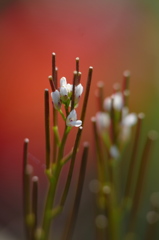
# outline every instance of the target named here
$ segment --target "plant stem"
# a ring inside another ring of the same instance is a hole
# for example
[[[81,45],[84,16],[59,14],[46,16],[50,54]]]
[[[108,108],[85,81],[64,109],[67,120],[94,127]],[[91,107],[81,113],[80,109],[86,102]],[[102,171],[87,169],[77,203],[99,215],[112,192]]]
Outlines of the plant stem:
[[[106,170],[103,156],[103,153],[101,147],[100,141],[97,130],[96,121],[95,117],[92,117],[91,122],[92,120],[93,126],[93,130],[95,142],[97,155],[98,161],[97,160],[98,170],[99,180],[103,185],[106,179],[105,178],[106,174],[104,170],[105,168]]]
[[[93,70],[93,67],[89,67],[89,70],[87,79],[87,83],[85,95],[83,103],[83,106],[81,116],[81,120],[83,125],[84,125],[84,121],[86,112],[87,106],[89,95],[91,83]]]
[[[73,150],[72,157],[71,161],[68,175],[66,183],[62,197],[59,205],[63,207],[67,197],[70,186],[73,173],[73,172],[75,161],[77,151],[80,141],[82,131],[82,127],[79,127],[75,142]],[[91,83],[93,70],[93,67],[89,67],[89,71],[88,74],[86,90],[84,99],[82,111],[81,116],[82,125],[84,125],[85,116],[88,102],[89,95]]]
[[[136,159],[138,150],[139,142],[140,142],[141,128],[144,117],[144,114],[142,113],[141,112],[138,116],[138,120],[136,130],[134,141],[132,152],[131,158],[130,161],[128,173],[127,178],[125,192],[125,198],[131,197],[130,196],[130,195],[132,188],[132,182],[135,168],[136,164]]]
[[[75,100],[75,88],[77,76],[77,71],[74,71],[73,76],[73,86],[72,95],[71,108],[71,112],[74,108]]]
[[[31,231],[31,240],[35,240],[35,234],[37,226],[37,216],[38,200],[38,177],[36,176],[35,175],[32,179],[33,186],[32,189],[32,200],[31,209],[31,213],[33,217],[33,225]]]
[[[143,189],[145,176],[146,172],[146,170],[148,163],[150,152],[152,145],[152,144],[157,137],[157,133],[154,131],[152,131],[148,133],[147,139],[144,148],[141,161],[137,179],[135,191],[133,199],[133,203],[130,215],[130,219],[129,230],[132,231],[134,227],[135,223],[135,221],[141,198]]]
[[[97,85],[98,87],[98,95],[99,107],[99,111],[103,111],[103,107],[104,97],[104,84],[101,80],[100,83],[99,81]]]
[[[54,53],[52,53],[52,78],[53,84],[55,87],[56,90],[57,88],[57,75],[56,60],[56,54]],[[56,138],[55,134],[54,133],[53,148],[53,162],[56,162],[57,151]],[[57,111],[53,106],[53,126],[56,127],[57,125],[58,120],[57,117]]]
[[[63,157],[64,149],[64,148],[68,134],[71,128],[66,126],[64,132],[62,140],[60,145],[59,148],[58,156],[55,168],[53,171],[53,174],[51,178],[48,192],[46,202],[44,213],[44,215],[42,227],[44,236],[42,236],[42,240],[48,240],[50,226],[52,218],[51,215],[54,201],[56,189],[59,178],[59,177],[61,170],[61,165],[60,163]]]
[[[70,219],[66,227],[66,231],[64,232],[64,236],[61,238],[64,240],[71,240],[73,235],[74,230],[76,223],[79,210],[80,200],[81,200],[82,192],[84,181],[86,169],[87,160],[88,154],[89,145],[86,141],[84,144],[84,148],[83,152],[81,165],[80,169],[78,182],[77,187],[74,203],[71,214]]]
[[[83,128],[79,128],[76,138],[73,150],[72,157],[69,169],[69,174],[68,172],[67,180],[65,186],[64,191],[62,195],[61,201],[60,202],[60,206],[62,206],[63,207],[67,197],[70,186],[73,173],[74,166],[75,162],[76,155],[80,140],[82,129]]]
[[[22,188],[23,192],[23,212],[24,224],[26,233],[26,237],[28,237],[28,229],[26,223],[26,217],[28,210],[27,211],[26,201],[27,203],[26,196],[26,184],[27,186],[26,181],[26,170],[28,159],[28,149],[29,139],[25,138],[27,139],[24,139],[23,154],[23,165],[22,174],[23,190]]]
[[[50,121],[49,116],[49,93],[48,89],[45,89],[44,95],[45,109],[45,139],[46,155],[46,169],[49,169],[50,167],[50,124],[49,119]]]

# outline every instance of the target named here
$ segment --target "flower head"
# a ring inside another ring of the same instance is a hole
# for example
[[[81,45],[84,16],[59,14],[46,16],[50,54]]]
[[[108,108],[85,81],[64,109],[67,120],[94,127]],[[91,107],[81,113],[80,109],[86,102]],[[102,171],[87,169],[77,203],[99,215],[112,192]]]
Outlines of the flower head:
[[[61,105],[60,94],[58,90],[53,91],[55,92],[51,92],[52,102],[53,100],[54,106],[57,110],[61,108]]]
[[[110,117],[108,113],[101,112],[97,112],[96,117],[97,126],[99,130],[101,133],[105,130],[110,126]]]
[[[77,120],[77,114],[75,109],[73,109],[69,114],[67,117],[66,121],[66,125],[71,127],[75,126],[76,127],[80,127],[82,125],[82,121],[81,120]]]
[[[121,92],[118,92],[112,95],[112,96],[105,98],[103,107],[104,107],[105,110],[110,111],[112,106],[111,107],[112,103],[112,98],[113,100],[113,108],[116,110],[120,111],[122,108],[124,104],[123,101],[123,97]]]
[[[133,127],[137,122],[137,115],[134,113],[128,113],[128,109],[126,108],[124,109],[123,107],[123,117],[121,123],[121,129],[120,138],[124,141],[126,141],[130,138],[131,132],[132,125]]]
[[[67,81],[65,77],[62,77],[60,80],[60,93],[62,101],[65,101],[63,102],[67,101],[68,97],[70,97],[72,93],[72,88],[74,87],[70,84],[67,84]]]

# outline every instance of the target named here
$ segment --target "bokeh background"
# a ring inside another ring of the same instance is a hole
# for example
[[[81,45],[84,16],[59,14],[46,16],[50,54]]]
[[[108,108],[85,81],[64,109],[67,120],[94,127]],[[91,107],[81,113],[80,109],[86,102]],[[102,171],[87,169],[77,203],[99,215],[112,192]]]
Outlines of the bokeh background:
[[[57,56],[57,65],[59,69],[58,78],[64,76],[72,82],[72,76],[75,69],[75,58],[80,57],[80,69],[82,73],[82,82],[85,87],[89,65],[94,67],[93,80],[83,136],[81,141],[89,141],[91,145],[87,173],[78,224],[75,233],[74,240],[95,239],[93,227],[94,223],[91,214],[93,210],[92,196],[89,192],[88,186],[90,179],[94,178],[95,172],[95,159],[92,130],[90,119],[97,111],[97,107],[95,94],[97,81],[105,81],[105,95],[110,95],[112,91],[112,85],[117,82],[122,82],[122,72],[128,68],[131,72],[131,97],[130,102],[131,110],[137,112],[145,112],[146,116],[143,135],[145,136],[147,131],[151,129],[159,130],[159,112],[158,108],[159,92],[159,2],[155,0],[83,0],[79,1],[75,0],[16,0],[0,0],[0,7],[0,109],[1,113],[0,122],[0,224],[0,239],[24,239],[23,231],[21,197],[22,189],[21,177],[23,140],[26,136],[30,139],[29,152],[29,162],[34,166],[34,173],[40,177],[40,196],[39,211],[42,206],[44,193],[46,189],[46,180],[43,173],[45,152],[44,143],[44,118],[43,93],[45,88],[50,88],[47,78],[51,73],[51,53],[55,52]],[[158,177],[159,167],[159,142],[157,142],[146,179],[145,200],[142,205],[139,221],[145,219],[145,213],[144,206],[148,206],[150,193],[159,191]],[[64,221],[63,218],[59,218],[56,228],[57,236]],[[76,172],[78,172],[80,157],[79,153],[76,165]],[[73,189],[76,183],[76,176],[71,187]],[[141,238],[144,225],[140,229]],[[74,140],[72,138],[69,143],[68,148]],[[73,196],[69,200],[71,205]],[[66,208],[70,209],[68,203]],[[65,180],[65,175],[61,182]]]

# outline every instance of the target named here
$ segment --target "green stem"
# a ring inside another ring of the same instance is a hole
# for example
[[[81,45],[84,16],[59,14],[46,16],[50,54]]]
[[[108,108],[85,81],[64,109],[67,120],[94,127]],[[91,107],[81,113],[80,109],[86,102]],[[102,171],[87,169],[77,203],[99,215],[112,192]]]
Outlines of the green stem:
[[[144,114],[142,113],[141,112],[138,116],[138,120],[137,125],[135,137],[132,151],[132,155],[131,156],[129,168],[127,177],[125,193],[125,197],[126,199],[130,197],[130,195],[132,188],[133,179],[136,163],[136,159],[138,151],[139,141],[140,143],[141,128],[144,117]]]
[[[95,117],[91,117],[93,118],[91,119],[93,124],[93,130],[95,142],[97,155],[98,161],[97,160],[98,168],[98,172],[99,180],[103,185],[106,180],[105,175],[106,177],[105,169],[106,169],[103,156],[102,147],[100,143],[99,135],[98,134],[97,130],[96,121]]]
[[[64,114],[60,108],[59,112],[61,115],[64,121],[66,121],[66,118]],[[55,126],[56,128],[58,127],[56,126]]]
[[[142,194],[144,183],[145,176],[148,163],[150,152],[150,151],[152,147],[152,143],[156,140],[157,136],[157,133],[154,131],[152,131],[148,134],[147,139],[144,148],[141,161],[137,179],[135,191],[133,199],[133,203],[130,215],[130,219],[129,230],[132,231],[133,231],[135,225],[135,221],[136,217],[140,202]]]
[[[88,155],[89,144],[86,141],[84,144],[84,148],[83,152],[81,165],[80,169],[78,182],[77,187],[76,194],[72,211],[71,215],[70,220],[67,225],[66,227],[66,231],[64,233],[63,239],[66,240],[71,240],[72,238],[76,223],[79,210],[80,202],[81,199],[83,186],[85,177],[86,167]]]
[[[63,194],[62,195],[61,201],[60,202],[60,206],[62,206],[63,207],[67,197],[70,186],[73,173],[74,166],[75,162],[76,155],[79,144],[82,131],[82,128],[79,128],[76,138],[73,150],[72,157],[71,161],[68,175],[66,183]]]
[[[66,126],[64,132],[63,136],[59,149],[57,161],[55,168],[53,171],[53,174],[51,179],[47,196],[45,208],[44,213],[43,223],[42,225],[43,233],[42,240],[48,240],[49,232],[50,227],[52,218],[52,209],[55,196],[56,189],[59,178],[59,177],[61,170],[61,164],[60,164],[62,157],[63,159],[64,148],[68,134],[69,133],[71,128]]]

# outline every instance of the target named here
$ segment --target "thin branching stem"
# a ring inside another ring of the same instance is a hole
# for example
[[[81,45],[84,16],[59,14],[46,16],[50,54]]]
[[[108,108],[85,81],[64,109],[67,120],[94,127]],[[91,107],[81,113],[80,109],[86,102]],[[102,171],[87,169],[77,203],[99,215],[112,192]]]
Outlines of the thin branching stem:
[[[136,163],[137,156],[138,150],[140,139],[141,133],[141,129],[144,117],[144,114],[142,113],[141,112],[138,116],[138,121],[137,123],[135,136],[133,146],[130,162],[129,167],[127,178],[125,192],[125,198],[131,197],[130,196],[132,188],[132,182],[134,174]]]
[[[139,206],[143,190],[144,183],[146,171],[148,163],[150,152],[150,151],[152,147],[153,142],[155,141],[157,137],[157,133],[154,131],[150,131],[147,137],[147,138],[143,151],[141,161],[139,170],[136,185],[135,192],[133,198],[132,207],[130,215],[130,219],[129,230],[131,231],[134,229],[135,221]]]
[[[61,143],[60,143],[57,160],[56,164],[55,169],[52,169],[53,175],[52,175],[49,187],[48,193],[47,195],[45,208],[44,213],[42,228],[43,230],[43,235],[41,239],[43,240],[47,240],[49,235],[50,226],[52,218],[52,211],[55,195],[57,185],[59,178],[59,177],[61,170],[61,160],[63,159],[64,149],[66,141],[68,134],[69,133],[71,128],[66,126],[64,132]]]
[[[66,200],[70,186],[73,173],[75,161],[76,156],[80,141],[82,131],[82,127],[81,126],[78,130],[78,133],[77,133],[75,142],[72,155],[69,171],[66,183],[62,197],[60,203],[61,207],[62,205],[63,207]],[[88,102],[88,100],[90,89],[92,77],[93,69],[94,68],[90,67],[89,70],[88,74],[86,90],[85,95],[81,116],[81,120],[83,125],[84,125],[85,116]]]
[[[68,174],[67,179],[65,186],[64,191],[62,195],[61,201],[60,202],[60,206],[62,206],[63,207],[65,203],[68,193],[70,186],[73,173],[75,161],[76,155],[80,141],[81,131],[82,133],[82,128],[79,128],[76,138],[73,150],[71,161]]]
[[[98,95],[99,107],[99,111],[103,111],[103,107],[104,97],[104,84],[101,80],[100,83],[99,81],[97,85],[98,87]]]
[[[79,57],[77,57],[76,60],[76,70],[78,74],[79,71]]]
[[[48,89],[45,89],[44,95],[45,109],[45,141],[46,157],[46,169],[49,169],[50,167],[50,125],[49,110],[49,93]]]
[[[84,148],[82,157],[81,166],[80,168],[78,181],[75,198],[72,210],[70,217],[70,218],[67,225],[66,226],[66,230],[62,239],[65,240],[71,240],[73,235],[76,223],[79,210],[80,203],[82,195],[82,191],[84,182],[86,169],[88,154],[89,144],[85,142],[84,144]]]
[[[85,117],[88,101],[89,95],[91,84],[93,69],[93,67],[89,67],[88,77],[87,79],[87,83],[85,95],[83,103],[83,106],[81,115],[81,119],[83,126],[84,124]]]
[[[28,228],[26,224],[26,217],[28,212],[27,197],[27,188],[26,190],[27,186],[27,183],[26,170],[28,162],[28,149],[29,139],[25,138],[27,139],[24,139],[23,154],[23,167],[22,171],[23,175],[22,178],[23,176],[22,182],[23,180],[23,211],[24,219],[24,223],[26,234],[27,238],[28,236]]]
[[[102,183],[103,184],[105,182],[106,178],[105,179],[106,175],[105,171],[102,170],[105,169],[105,165],[104,160],[102,149],[100,142],[100,140],[98,134],[96,123],[96,121],[95,117],[92,117],[91,122],[92,120],[93,126],[93,130],[95,142],[97,155],[98,161],[97,160],[98,165],[98,169],[99,179]]]
[[[74,70],[73,77],[73,86],[72,95],[71,108],[71,112],[74,108],[75,100],[75,88],[77,76],[77,72],[75,71]]]
[[[33,215],[33,220],[32,235],[32,240],[36,239],[35,238],[35,233],[37,226],[38,212],[37,214],[38,210],[37,212],[38,208],[38,177],[36,176],[35,175],[32,179],[33,186],[32,187],[32,204],[31,209],[32,207],[31,211]]]

